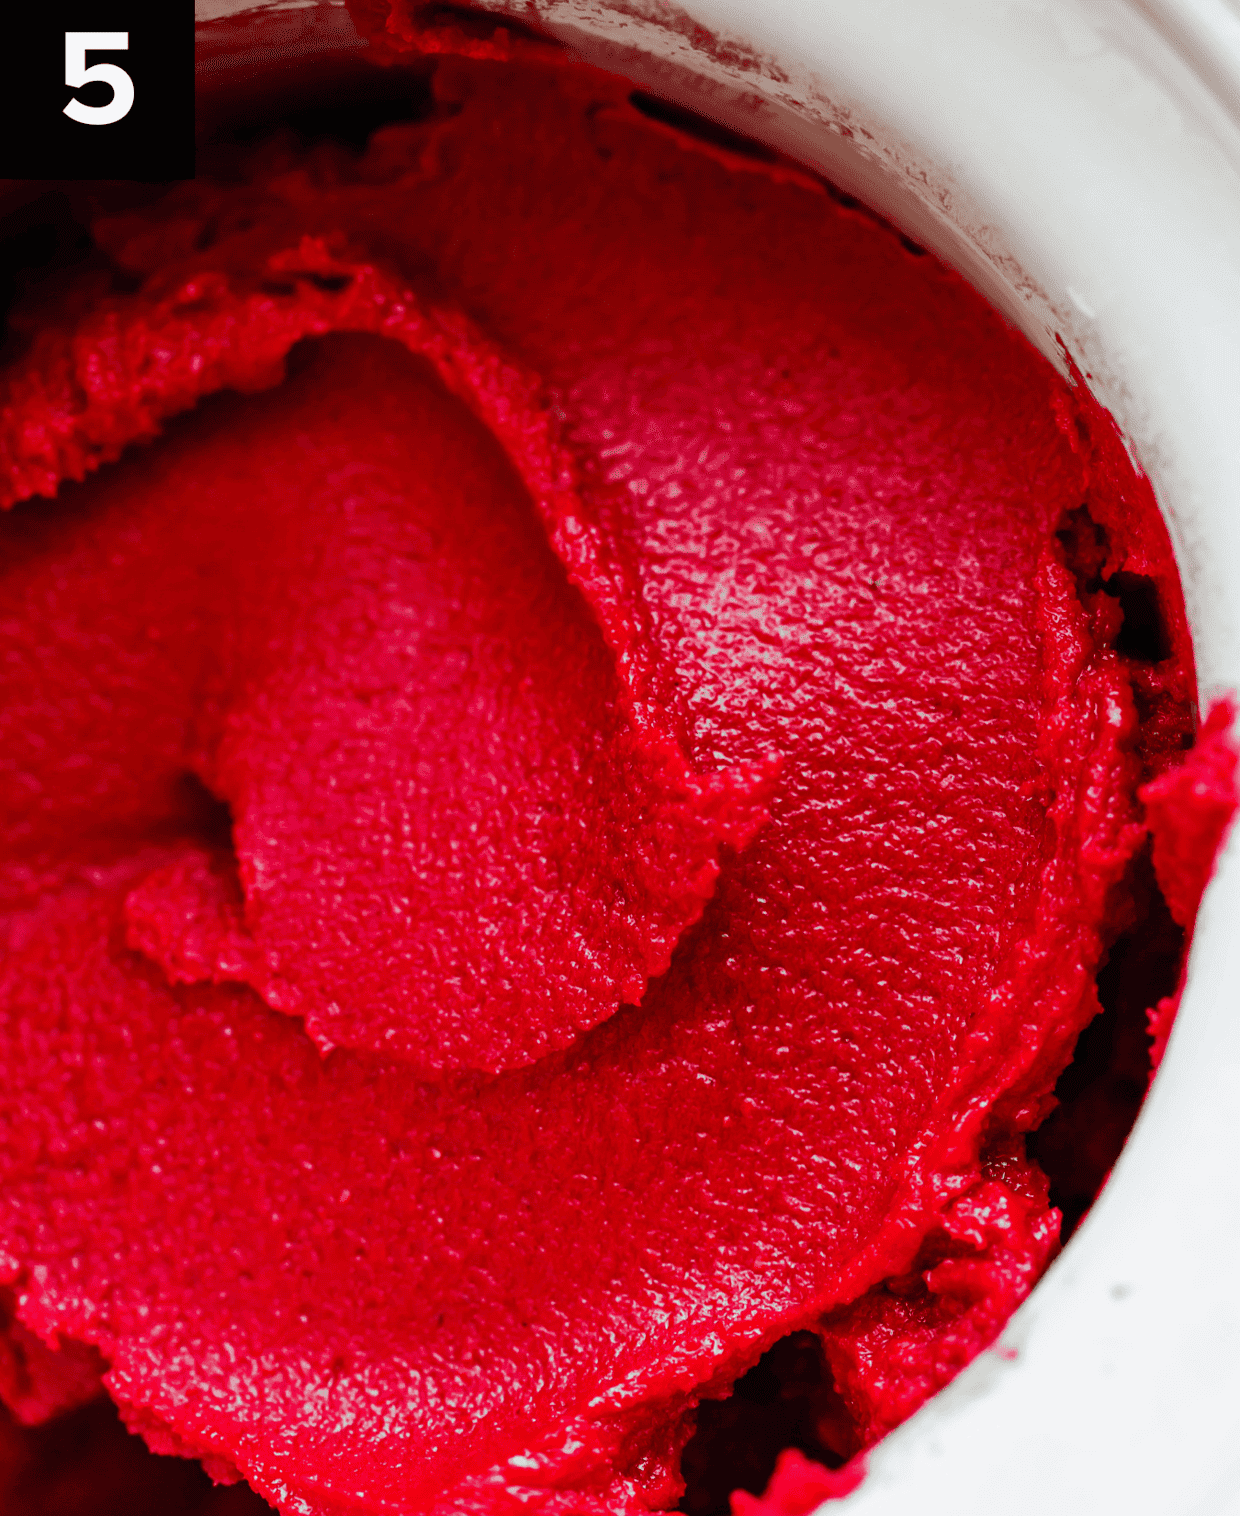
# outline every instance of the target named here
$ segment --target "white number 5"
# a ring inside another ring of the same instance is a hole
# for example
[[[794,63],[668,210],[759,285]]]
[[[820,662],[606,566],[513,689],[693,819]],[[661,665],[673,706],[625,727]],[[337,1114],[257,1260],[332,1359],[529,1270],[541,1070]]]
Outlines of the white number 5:
[[[65,33],[65,83],[74,89],[96,81],[108,84],[113,92],[113,99],[103,106],[88,106],[74,98],[64,108],[64,114],[81,124],[98,125],[113,124],[127,115],[134,103],[134,86],[130,75],[119,66],[107,62],[86,67],[87,51],[128,51],[129,32],[69,32]]]

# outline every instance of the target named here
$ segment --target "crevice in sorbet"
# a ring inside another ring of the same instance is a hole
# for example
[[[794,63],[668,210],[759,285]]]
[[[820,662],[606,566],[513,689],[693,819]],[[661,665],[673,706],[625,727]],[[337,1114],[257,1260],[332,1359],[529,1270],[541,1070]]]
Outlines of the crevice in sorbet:
[[[62,193],[48,192],[23,206],[8,219],[0,269],[0,303],[7,329],[10,310],[35,282],[44,280],[56,272],[79,263],[89,256],[93,245],[88,228],[80,222],[68,197]]]
[[[1173,919],[1154,876],[1148,846],[1138,857],[1130,874],[1130,898],[1134,901],[1136,920],[1113,944],[1096,979],[1101,1012],[1082,1032],[1073,1058],[1056,1085],[1057,1108],[1030,1140],[1030,1152],[1050,1180],[1050,1200],[1063,1214],[1062,1235],[1065,1241],[1075,1231],[1105,1182],[1129,1135],[1147,1090],[1151,1070],[1148,1013],[1160,1000],[1175,993],[1186,935]]]
[[[1124,569],[1107,572],[1112,543],[1105,527],[1093,519],[1088,507],[1083,505],[1068,515],[1057,535],[1064,552],[1066,565],[1074,575],[1082,604],[1102,592],[1117,605],[1122,617],[1109,642],[1119,656],[1137,663],[1160,664],[1172,656],[1172,638],[1155,580],[1147,575]]]
[[[1150,577],[1119,570],[1105,585],[1105,591],[1117,600],[1125,618],[1114,643],[1116,653],[1141,662],[1160,663],[1167,659],[1172,651],[1169,634],[1160,607],[1157,586]]]
[[[156,1516],[268,1516],[272,1509],[245,1485],[216,1486],[197,1461],[152,1453],[141,1437],[128,1433],[111,1401],[103,1397],[36,1428],[22,1428],[0,1407],[0,1510],[22,1516]]]
[[[0,365],[15,362],[27,350],[47,323],[73,318],[105,293],[133,293],[142,281],[131,272],[118,267],[96,243],[91,226],[99,211],[99,190],[91,180],[50,185],[36,181],[1,181],[0,186]],[[126,183],[109,184],[106,197],[110,211],[124,213],[149,204],[165,192],[166,186]]]
[[[778,161],[778,154],[768,146],[672,102],[642,90],[634,90],[629,97],[630,103],[647,118],[674,128],[677,132],[739,156],[750,158],[762,163],[773,164]]]
[[[1109,543],[1105,528],[1094,520],[1087,505],[1082,505],[1066,515],[1056,535],[1064,553],[1065,564],[1076,580],[1079,595],[1094,593],[1101,587],[1103,570],[1108,557]]]
[[[696,1427],[682,1454],[681,1473],[687,1487],[677,1509],[689,1516],[728,1516],[732,1492],[739,1489],[758,1496],[767,1488],[780,1453],[792,1447],[828,1468],[840,1467],[849,1455],[854,1432],[827,1365],[820,1340],[812,1331],[798,1331],[778,1340],[736,1384],[727,1399],[704,1402],[697,1412]]]
[[[363,153],[374,132],[393,123],[428,120],[437,112],[428,70],[403,68],[378,73],[372,69],[365,74],[365,89],[333,89],[329,95],[300,103],[282,115],[281,129],[294,135],[305,148],[326,141]],[[236,134],[236,140],[247,141],[270,134],[270,123],[266,119],[243,134]]]
[[[177,783],[177,794],[183,809],[188,839],[200,843],[203,847],[232,854],[235,862],[234,825],[232,810],[227,801],[214,794],[194,772],[186,772]]]
[[[262,91],[240,95],[226,90],[219,98],[199,102],[199,174],[225,180],[244,176],[244,160],[256,146],[271,154],[325,148],[329,156],[341,148],[347,154],[360,157],[374,133],[388,126],[428,121],[452,112],[435,101],[430,83],[432,68],[424,59],[407,58],[378,70],[371,59],[338,55],[316,61],[300,57],[295,65],[270,70]],[[203,251],[212,243],[205,240],[196,250]]]
[[[1116,891],[1111,917],[1115,934],[1094,977],[1100,1013],[1081,1031],[1073,1056],[1054,1087],[1056,1107],[1029,1139],[1030,1154],[1050,1180],[1050,1200],[1062,1214],[1061,1239],[1070,1238],[1103,1186],[1137,1118],[1151,1075],[1149,1016],[1152,1007],[1174,993],[1184,958],[1186,934],[1174,921],[1154,873],[1148,840],[1132,859]],[[1056,535],[1100,648],[1116,654],[1129,676],[1139,725],[1132,744],[1147,775],[1161,769],[1178,749],[1192,744],[1193,712],[1188,693],[1160,688],[1157,668],[1172,656],[1175,641],[1154,578],[1115,564],[1115,545],[1107,528],[1084,503],[1066,515]],[[1084,442],[1090,436],[1077,422]]]

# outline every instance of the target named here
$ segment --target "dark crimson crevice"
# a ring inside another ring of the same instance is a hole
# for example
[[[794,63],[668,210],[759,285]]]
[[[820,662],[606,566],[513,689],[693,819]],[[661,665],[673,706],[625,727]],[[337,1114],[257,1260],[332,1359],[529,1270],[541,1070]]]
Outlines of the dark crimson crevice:
[[[1185,931],[1174,922],[1156,879],[1148,845],[1133,861],[1123,884],[1124,910],[1115,916],[1123,925],[1102,963],[1096,982],[1101,1013],[1081,1033],[1073,1058],[1056,1084],[1057,1108],[1029,1140],[1029,1151],[1051,1181],[1051,1201],[1063,1212],[1062,1237],[1065,1242],[1078,1226],[1109,1175],[1139,1113],[1151,1076],[1148,1011],[1176,990],[1185,948]],[[1162,663],[1172,653],[1172,639],[1153,579],[1123,569],[1106,573],[1112,545],[1108,532],[1083,504],[1066,517],[1057,536],[1084,606],[1102,594],[1116,601],[1123,617],[1109,644],[1133,674],[1133,693],[1142,730],[1136,746],[1144,758],[1159,747],[1156,716],[1141,679],[1143,669]],[[1191,710],[1178,712],[1185,733],[1192,734]]]
[[[427,119],[436,111],[430,83],[433,66],[420,62],[377,70],[371,65],[356,65],[354,70],[342,70],[330,93],[319,91],[290,99],[282,114],[281,129],[295,136],[302,147],[328,141],[362,153],[374,131],[394,123]],[[220,139],[249,143],[270,134],[270,114],[265,110],[256,120],[243,119]]]
[[[830,1468],[841,1467],[850,1449],[851,1423],[835,1390],[817,1335],[802,1330],[780,1339],[736,1384],[727,1399],[704,1401],[697,1411],[696,1430],[685,1447],[680,1467],[687,1489],[677,1509],[689,1516],[729,1516],[731,1492],[739,1488],[758,1495],[766,1489],[780,1451],[792,1447]]]
[[[714,147],[723,149],[733,154],[769,164],[778,163],[780,155],[772,148],[673,102],[641,90],[634,90],[629,97],[630,103],[643,115]]]
[[[1118,601],[1125,618],[1114,644],[1115,652],[1139,662],[1160,663],[1170,656],[1172,650],[1169,636],[1159,603],[1157,587],[1153,580],[1145,576],[1119,570],[1104,584],[1104,591]]]
[[[197,775],[187,771],[177,786],[177,799],[181,806],[186,835],[206,847],[233,852],[233,817],[229,805],[210,791]]]
[[[1150,1045],[1147,1011],[1176,990],[1185,943],[1185,931],[1174,922],[1155,880],[1147,849],[1134,864],[1130,895],[1136,907],[1136,921],[1114,943],[1096,980],[1102,1012],[1081,1034],[1074,1057],[1056,1084],[1057,1109],[1029,1140],[1030,1152],[1051,1181],[1051,1200],[1063,1213],[1062,1236],[1065,1242],[1080,1223],[1108,1177],[1140,1111],[1150,1078]]]
[[[215,1486],[196,1461],[152,1454],[140,1437],[128,1434],[111,1401],[104,1398],[35,1429],[19,1428],[0,1406],[0,1510],[8,1516],[186,1516],[271,1516],[271,1508],[245,1485]]]

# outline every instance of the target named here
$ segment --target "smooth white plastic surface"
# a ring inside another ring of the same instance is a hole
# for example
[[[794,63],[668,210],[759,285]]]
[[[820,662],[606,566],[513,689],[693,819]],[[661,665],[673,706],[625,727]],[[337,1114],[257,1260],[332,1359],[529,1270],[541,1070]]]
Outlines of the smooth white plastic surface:
[[[1120,425],[1166,513],[1184,578],[1203,701],[1240,688],[1240,9],[1230,0],[676,0],[489,0],[490,8],[533,18],[590,58],[791,153],[865,199],[959,267],[1061,367],[1067,352]],[[1240,1516],[1240,1140],[1240,828],[1236,829],[1202,908],[1182,1010],[1156,1085],[1111,1181],[1081,1230],[991,1351],[874,1452],[861,1490],[824,1510],[847,1516]],[[243,0],[199,0],[202,21],[252,10]],[[307,0],[275,0],[261,10],[307,9]]]

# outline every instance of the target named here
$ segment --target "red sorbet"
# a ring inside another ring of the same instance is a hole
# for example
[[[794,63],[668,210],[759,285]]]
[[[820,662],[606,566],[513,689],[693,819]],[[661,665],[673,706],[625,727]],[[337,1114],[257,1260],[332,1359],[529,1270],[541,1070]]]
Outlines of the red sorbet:
[[[675,1504],[694,1413],[796,1328],[819,1334],[841,1399],[840,1455],[866,1447],[989,1342],[1055,1250],[1059,1217],[1023,1147],[1097,1002],[1094,974],[1134,910],[1127,880],[1149,844],[1139,785],[1171,771],[1191,736],[1192,666],[1172,557],[1150,496],[1107,423],[954,275],[806,175],[709,150],[636,110],[624,82],[551,60],[518,65],[444,59],[429,120],[379,132],[365,155],[270,153],[244,186],[184,185],[144,214],[99,224],[97,242],[140,285],[43,334],[10,372],[0,447],[17,508],[3,525],[1,753],[10,780],[2,825],[0,1261],[26,1332],[96,1348],[126,1419],[158,1449],[196,1454],[292,1513],[635,1512]],[[1135,586],[1155,603],[1165,648],[1124,643]],[[827,1486],[787,1464],[788,1510]]]

